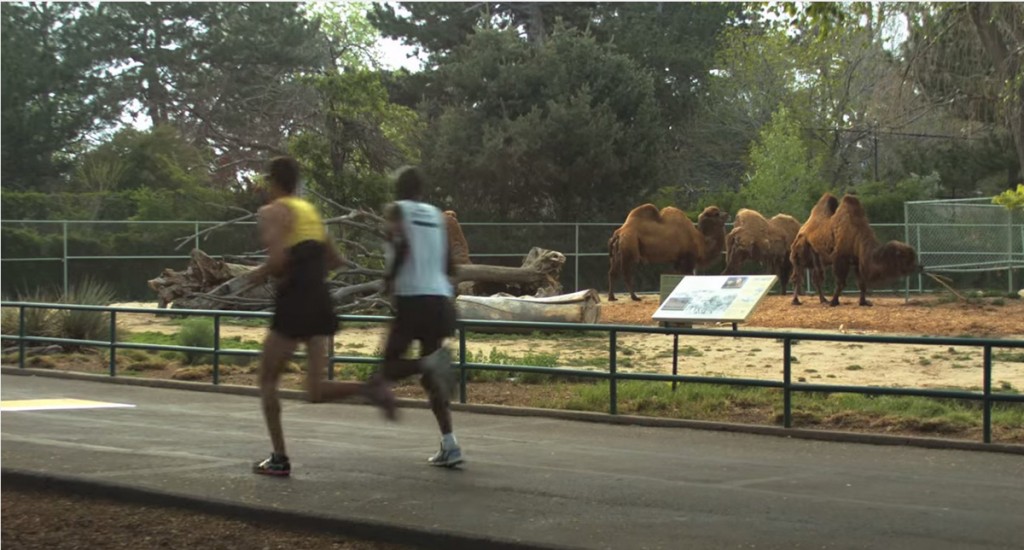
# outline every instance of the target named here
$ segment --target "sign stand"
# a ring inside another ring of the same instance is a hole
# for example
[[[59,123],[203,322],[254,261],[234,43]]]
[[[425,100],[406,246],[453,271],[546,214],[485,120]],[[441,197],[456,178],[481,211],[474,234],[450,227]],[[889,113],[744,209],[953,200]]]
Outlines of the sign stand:
[[[757,305],[777,281],[777,277],[773,275],[727,276],[696,276],[662,275],[661,305],[651,318],[662,326],[692,328],[694,322],[731,322],[733,332],[738,332],[738,323],[745,322]],[[673,339],[672,370],[673,377],[678,375],[678,350],[679,334],[674,334]],[[672,391],[676,390],[677,382],[672,382]],[[674,288],[668,290],[674,282]]]

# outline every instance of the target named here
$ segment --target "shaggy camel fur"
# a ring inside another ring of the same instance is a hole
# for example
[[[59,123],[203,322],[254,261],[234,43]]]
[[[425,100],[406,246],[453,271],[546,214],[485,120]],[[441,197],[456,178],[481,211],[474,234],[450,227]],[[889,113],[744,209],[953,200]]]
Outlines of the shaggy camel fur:
[[[801,223],[791,216],[784,214],[778,214],[769,220],[756,211],[749,209],[740,209],[736,215],[734,227],[726,237],[726,267],[721,274],[726,275],[737,274],[742,263],[748,260],[758,262],[765,266],[769,272],[777,275],[781,283],[781,294],[786,294],[790,273],[790,248],[801,227]]]
[[[867,289],[869,285],[906,276],[919,271],[915,250],[905,243],[894,241],[880,244],[871,227],[861,202],[854,196],[846,195],[831,219],[834,247],[831,258],[836,282],[836,289],[831,301],[832,306],[839,306],[839,297],[845,286],[849,270],[852,266],[860,292],[859,306],[873,305],[866,299]]]
[[[681,210],[671,207],[666,207],[660,211],[652,204],[645,204],[632,210],[623,225],[614,232],[609,242],[609,301],[616,300],[613,287],[615,278],[622,274],[632,299],[640,300],[634,291],[634,269],[638,263],[671,263],[675,272],[694,275],[696,268],[710,266],[721,254],[724,246],[725,236],[724,226],[729,216],[715,206],[709,206],[701,213],[696,227]]]
[[[800,228],[792,244],[790,252],[790,261],[792,270],[793,294],[792,304],[800,305],[799,295],[803,282],[804,270],[811,269],[812,279],[821,303],[829,303],[823,294],[824,268],[830,263],[834,242],[830,221],[839,206],[839,200],[830,193],[825,193],[814,206],[807,220]]]
[[[469,251],[468,243],[458,222],[456,212],[451,210],[444,211],[450,251],[453,261],[457,265],[470,264]]]

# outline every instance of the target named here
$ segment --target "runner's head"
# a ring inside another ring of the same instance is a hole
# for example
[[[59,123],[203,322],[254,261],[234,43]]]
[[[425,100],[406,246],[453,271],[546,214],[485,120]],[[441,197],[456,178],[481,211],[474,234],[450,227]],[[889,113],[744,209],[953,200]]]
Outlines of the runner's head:
[[[400,169],[396,179],[396,198],[399,200],[414,200],[419,201],[423,198],[425,183],[423,175],[420,169],[414,166],[408,166]]]
[[[298,163],[294,158],[283,156],[274,158],[270,162],[267,171],[267,178],[269,182],[269,190],[271,199],[275,199],[295,194],[298,185],[300,170]]]

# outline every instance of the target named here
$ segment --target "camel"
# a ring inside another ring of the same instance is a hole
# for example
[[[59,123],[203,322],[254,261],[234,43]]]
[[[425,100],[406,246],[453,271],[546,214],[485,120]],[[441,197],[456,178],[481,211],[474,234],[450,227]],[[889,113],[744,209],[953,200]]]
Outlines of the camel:
[[[735,275],[744,261],[751,260],[761,263],[772,273],[777,274],[782,285],[781,294],[785,295],[790,275],[790,248],[801,226],[800,222],[791,216],[784,214],[778,214],[769,220],[756,211],[744,208],[738,211],[733,228],[726,237],[726,265],[722,275]]]
[[[458,222],[456,212],[451,210],[443,211],[445,217],[450,253],[455,265],[470,264],[469,251],[468,243]]]
[[[790,261],[792,270],[793,294],[792,305],[801,305],[799,297],[805,269],[811,269],[812,279],[821,303],[829,303],[823,294],[824,269],[831,260],[834,241],[830,222],[839,205],[839,201],[833,194],[825,192],[813,208],[806,222],[802,225],[793,241],[790,252]]]
[[[660,211],[652,204],[645,204],[632,209],[621,227],[615,230],[609,242],[609,301],[615,301],[614,279],[621,274],[633,301],[641,300],[634,292],[634,269],[638,263],[672,263],[675,273],[694,274],[696,269],[710,265],[721,255],[725,240],[724,226],[729,216],[716,206],[709,206],[701,213],[696,227],[681,210],[668,206]]]
[[[851,195],[845,195],[830,221],[834,244],[831,257],[836,283],[835,291],[830,304],[834,306],[839,306],[839,297],[845,287],[849,270],[852,266],[860,291],[859,306],[869,306],[873,305],[866,297],[868,286],[873,284],[906,276],[923,269],[918,265],[915,250],[907,244],[893,240],[881,245],[870,226],[867,216],[859,199]]]

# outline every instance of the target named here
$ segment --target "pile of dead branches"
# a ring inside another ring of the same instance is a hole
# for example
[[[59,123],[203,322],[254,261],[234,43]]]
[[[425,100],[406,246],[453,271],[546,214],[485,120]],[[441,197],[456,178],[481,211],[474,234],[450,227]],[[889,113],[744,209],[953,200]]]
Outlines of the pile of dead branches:
[[[247,275],[258,262],[251,259],[263,251],[237,256],[227,256],[216,259],[195,248],[188,267],[181,271],[167,269],[147,283],[157,294],[160,307],[195,309],[263,311],[273,309],[274,281],[254,282]],[[342,215],[324,219],[329,234],[346,259],[346,266],[332,274],[329,283],[331,297],[337,313],[381,313],[391,310],[390,300],[384,294],[383,274],[384,260],[385,220],[377,213],[370,210],[349,208],[315,195],[330,206],[341,211]],[[460,293],[484,295],[503,292],[518,296],[550,296],[559,294],[562,290],[559,278],[566,257],[557,251],[534,248],[525,256],[522,267],[516,268],[465,263],[458,266],[455,279]],[[256,215],[251,213],[198,232],[202,240],[211,233],[237,223],[253,219]],[[197,238],[195,234],[179,239],[178,249],[192,242]],[[446,216],[447,224],[459,224],[453,216]]]

